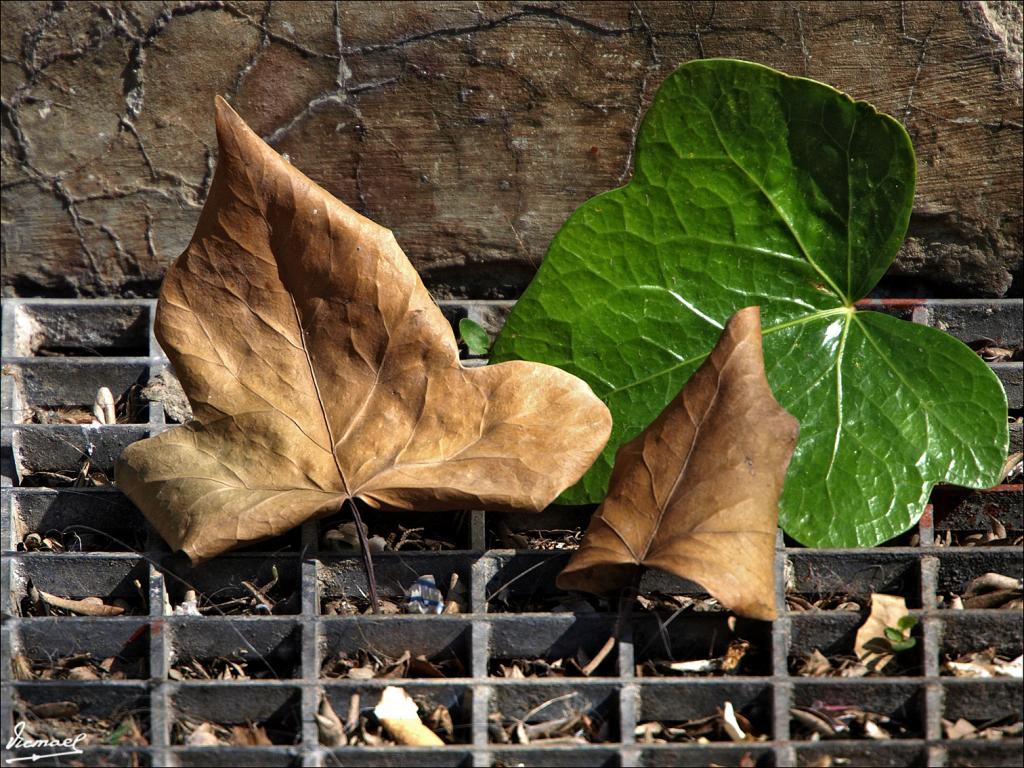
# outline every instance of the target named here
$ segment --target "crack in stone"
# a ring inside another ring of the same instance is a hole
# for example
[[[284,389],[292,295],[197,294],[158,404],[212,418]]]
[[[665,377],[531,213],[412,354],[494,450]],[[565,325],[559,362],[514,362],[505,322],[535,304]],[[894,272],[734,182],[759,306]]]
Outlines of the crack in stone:
[[[357,104],[348,97],[385,87],[399,81],[399,77],[390,77],[354,85],[349,84],[352,73],[345,60],[341,15],[340,0],[335,0],[333,16],[334,34],[338,51],[335,87],[319,94],[311,99],[301,110],[282,125],[263,137],[266,142],[272,146],[283,139],[298,125],[321,109],[331,105],[345,106],[351,110],[361,122],[363,118]]]
[[[82,217],[77,207],[77,203],[66,188],[60,178],[53,178],[51,187],[55,196],[61,201],[70,218],[71,224],[79,239],[80,251],[87,259],[97,281],[105,288],[107,283],[94,254],[88,244],[83,223],[92,225],[96,223]]]
[[[414,34],[392,42],[366,45],[343,50],[345,55],[388,52],[417,43],[430,40],[464,36],[494,29],[528,18],[543,18],[555,21],[561,21],[599,36],[615,37],[633,34],[638,30],[634,27],[612,28],[599,25],[570,15],[553,8],[538,6],[528,6],[520,10],[498,18],[469,25],[440,28]]]
[[[803,73],[806,77],[809,72],[809,68],[811,55],[805,39],[802,15],[798,5],[796,11],[797,24],[800,47],[803,58]]]
[[[146,225],[145,238],[148,256],[155,264],[159,261],[156,247],[153,235],[153,217],[151,212],[147,210],[145,216]]]
[[[657,50],[657,40],[638,5],[634,2],[633,7],[643,30],[648,52],[648,62],[645,66],[638,91],[636,108],[627,139],[627,151],[623,168],[617,180],[619,186],[625,183],[631,173],[636,147],[635,147],[646,104],[646,97],[649,79],[652,72],[660,68],[660,57]]]
[[[245,79],[253,68],[270,43],[270,36],[268,27],[271,10],[271,0],[265,0],[264,8],[259,23],[254,26],[261,32],[260,43],[248,61],[238,72],[230,90],[231,96],[237,96]]]
[[[708,18],[703,24],[699,24],[696,19],[691,6],[689,12],[693,28],[691,35],[692,39],[696,42],[699,53],[699,58],[703,59],[706,58],[706,54],[703,43],[702,32],[711,30],[717,9],[717,3],[712,3]]]
[[[109,225],[103,224],[98,224],[93,220],[88,220],[88,222],[99,229],[104,234],[108,237],[113,245],[118,258],[121,262],[121,273],[125,274],[124,264],[130,264],[131,258],[130,254],[126,251],[119,237]]]
[[[918,40],[908,35],[904,34],[904,39],[916,45],[920,49],[912,82],[909,89],[907,101],[902,118],[902,122],[906,125],[909,119],[912,107],[912,103],[916,89],[929,47],[929,41],[939,17],[939,13],[936,13],[923,39]]]

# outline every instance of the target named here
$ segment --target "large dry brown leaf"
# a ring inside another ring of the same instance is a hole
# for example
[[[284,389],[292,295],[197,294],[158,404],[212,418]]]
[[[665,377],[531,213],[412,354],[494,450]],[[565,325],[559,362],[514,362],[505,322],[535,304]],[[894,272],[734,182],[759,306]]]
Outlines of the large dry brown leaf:
[[[160,294],[155,330],[192,404],[195,421],[128,447],[118,465],[118,483],[171,545],[199,561],[244,543],[279,534],[313,517],[338,510],[346,499],[357,498],[379,508],[413,511],[470,508],[541,510],[584,473],[608,439],[611,421],[608,410],[580,379],[547,365],[519,362],[473,369],[461,367],[454,334],[390,232],[356,213],[299,172],[262,141],[222,99],[216,103],[220,160],[192,243],[169,270]]]
[[[595,514],[581,546],[557,581],[559,587],[603,594],[628,585],[641,567],[659,568],[698,583],[738,614],[766,620],[775,618],[773,566],[777,521],[777,504],[798,431],[797,421],[777,404],[765,377],[758,307],[748,307],[733,315],[712,353],[679,394],[644,432],[618,450],[607,498]]]

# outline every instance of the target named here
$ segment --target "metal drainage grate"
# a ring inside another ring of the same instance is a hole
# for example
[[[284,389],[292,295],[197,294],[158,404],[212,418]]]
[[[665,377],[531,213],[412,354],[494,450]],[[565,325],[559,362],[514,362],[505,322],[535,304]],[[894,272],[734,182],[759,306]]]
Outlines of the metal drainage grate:
[[[956,678],[942,675],[942,659],[992,646],[1011,658],[1022,653],[1022,618],[1016,611],[946,609],[942,598],[984,572],[995,571],[1021,579],[1024,561],[1020,547],[959,546],[997,518],[1012,537],[1022,532],[1021,484],[972,493],[939,488],[921,525],[888,545],[870,550],[813,550],[789,546],[780,535],[777,562],[779,619],[773,624],[739,621],[732,631],[723,612],[685,613],[661,632],[655,616],[640,610],[609,660],[592,677],[507,679],[493,674],[509,659],[550,659],[596,652],[613,631],[615,612],[550,612],[554,577],[567,559],[567,552],[497,548],[527,530],[582,527],[586,514],[553,510],[539,516],[501,517],[480,512],[402,518],[452,539],[455,551],[382,553],[375,557],[383,596],[399,604],[416,577],[431,573],[444,586],[455,573],[468,588],[460,615],[327,616],[340,599],[360,600],[366,587],[359,559],[325,548],[326,521],[308,523],[291,534],[191,569],[170,553],[133,506],[113,486],[76,487],[75,480],[97,472],[108,476],[123,446],[166,428],[163,409],[156,404],[131,415],[135,422],[101,427],[47,423],[58,409],[89,406],[101,385],[117,394],[158,374],[167,364],[152,336],[152,301],[7,300],[3,307],[3,733],[5,744],[19,718],[39,716],[47,703],[75,702],[79,719],[111,720],[132,712],[148,746],[87,748],[87,764],[172,765],[608,765],[737,765],[747,754],[759,765],[855,764],[860,765],[1021,765],[1020,741],[944,740],[942,721],[964,718],[978,725],[1022,715],[1022,686],[1016,680]],[[322,691],[344,719],[354,692],[364,708],[375,704],[387,680],[329,679],[320,670],[329,656],[370,648],[394,658],[404,652],[457,659],[464,672],[456,678],[399,681],[425,709],[443,703],[452,715],[455,743],[440,749],[320,747],[314,714]],[[816,648],[827,654],[849,653],[864,611],[787,611],[787,598],[838,595],[862,604],[872,591],[902,594],[920,621],[918,644],[889,676],[851,679],[807,678],[792,674],[793,660]],[[871,307],[943,328],[968,342],[989,337],[1007,347],[1021,346],[1021,301],[889,301]],[[791,718],[793,706],[851,705],[892,717],[906,728],[901,737],[886,741],[809,740]],[[682,722],[713,714],[728,700],[768,741],[640,745],[634,727],[644,721]],[[567,711],[587,711],[607,740],[588,745],[502,744],[490,718],[544,720]],[[37,662],[82,653],[125,660],[128,679],[109,681],[15,681],[10,660],[20,655]],[[170,616],[190,584],[225,601],[248,593],[243,581],[262,586],[277,575],[275,615]],[[719,653],[736,635],[752,643],[741,674],[705,677],[637,677],[637,665],[654,658],[702,658]],[[184,717],[221,724],[264,723],[275,735],[276,746],[205,748],[182,746],[179,723]],[[60,596],[118,598],[128,610],[117,618],[22,616],[29,582]],[[269,679],[236,682],[174,680],[170,673],[180,662],[238,655],[246,647],[267,663]],[[467,314],[493,327],[501,324],[508,302],[443,304],[452,322]],[[994,364],[1016,413],[1021,409],[1021,362]],[[700,587],[650,572],[641,590],[701,596]],[[63,553],[17,551],[28,532],[63,537]],[[1021,447],[1020,423],[1012,428],[1013,451]]]

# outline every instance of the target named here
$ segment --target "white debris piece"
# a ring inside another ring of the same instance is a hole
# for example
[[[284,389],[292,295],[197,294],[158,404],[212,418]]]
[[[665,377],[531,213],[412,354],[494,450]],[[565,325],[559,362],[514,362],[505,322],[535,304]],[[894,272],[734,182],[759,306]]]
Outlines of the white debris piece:
[[[95,424],[106,425],[112,425],[116,423],[115,401],[109,388],[105,387],[99,387],[92,410]]]
[[[194,590],[187,590],[185,594],[185,598],[182,603],[174,607],[172,613],[176,615],[197,616],[201,615],[198,606],[197,595]]]

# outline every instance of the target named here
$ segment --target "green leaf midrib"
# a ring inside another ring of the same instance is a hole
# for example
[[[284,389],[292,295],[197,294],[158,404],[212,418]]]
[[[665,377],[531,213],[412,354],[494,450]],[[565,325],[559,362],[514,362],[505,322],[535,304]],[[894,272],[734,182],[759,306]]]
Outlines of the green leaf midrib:
[[[836,383],[836,427],[832,453],[829,462],[825,475],[825,486],[830,504],[834,505],[830,480],[839,451],[843,430],[843,360],[850,327],[852,323],[852,313],[847,313],[838,349],[836,355],[835,371]]]
[[[924,418],[925,424],[924,452],[927,456],[927,447],[931,441],[931,413],[928,407],[928,401],[919,394],[917,389],[913,384],[899,369],[885,352],[879,346],[877,340],[873,338],[867,327],[861,319],[854,314],[854,319],[864,337],[887,366],[906,388],[916,396],[921,404],[920,411]]]
[[[605,400],[620,392],[636,387],[674,372],[682,368],[704,360],[710,352],[704,354],[685,359],[670,366],[629,383],[598,394],[601,399]],[[846,305],[826,310],[822,310],[777,324],[762,329],[762,336],[825,318],[843,314],[854,314]]]

